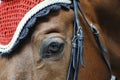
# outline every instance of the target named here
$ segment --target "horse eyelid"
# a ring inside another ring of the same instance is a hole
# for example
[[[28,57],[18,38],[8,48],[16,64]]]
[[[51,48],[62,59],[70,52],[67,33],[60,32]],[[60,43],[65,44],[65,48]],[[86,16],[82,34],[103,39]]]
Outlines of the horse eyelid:
[[[46,31],[45,35],[46,34],[54,33],[58,33],[60,32],[56,29],[51,29],[53,30]]]

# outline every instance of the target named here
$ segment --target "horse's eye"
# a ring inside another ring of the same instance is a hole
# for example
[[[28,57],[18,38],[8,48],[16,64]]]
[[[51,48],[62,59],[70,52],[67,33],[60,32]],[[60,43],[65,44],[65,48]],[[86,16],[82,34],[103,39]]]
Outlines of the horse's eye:
[[[47,58],[56,57],[60,55],[60,53],[61,55],[64,49],[65,41],[59,38],[54,38],[56,39],[49,39],[44,41],[41,47],[41,52],[40,50],[42,58]]]

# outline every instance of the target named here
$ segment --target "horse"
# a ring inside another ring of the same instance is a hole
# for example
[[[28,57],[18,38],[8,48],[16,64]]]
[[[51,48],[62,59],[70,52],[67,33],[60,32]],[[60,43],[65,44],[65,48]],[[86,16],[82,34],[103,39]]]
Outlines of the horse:
[[[60,10],[50,11],[51,12],[47,15],[38,19],[35,25],[32,25],[32,28],[27,36],[19,45],[9,56],[4,56],[0,58],[0,80],[66,80],[71,57],[72,42],[74,31],[74,23],[73,25],[75,18],[74,11],[71,9],[61,8]],[[81,68],[78,70],[79,72],[78,80],[109,80],[110,78],[110,73],[108,68],[104,60],[103,60],[101,51],[98,46],[90,29],[79,13],[80,17],[80,21],[84,34],[84,50],[85,68],[82,68],[82,66],[78,67]],[[102,30],[100,24],[99,25],[100,21],[102,21],[97,19],[101,19],[95,11],[96,6],[97,6],[95,1],[91,1],[85,0],[81,1],[81,5],[84,11],[87,18],[91,22],[96,25],[96,26],[100,32],[101,41],[106,48],[109,48],[106,44],[106,39],[104,39]],[[94,4],[95,6],[91,5]]]

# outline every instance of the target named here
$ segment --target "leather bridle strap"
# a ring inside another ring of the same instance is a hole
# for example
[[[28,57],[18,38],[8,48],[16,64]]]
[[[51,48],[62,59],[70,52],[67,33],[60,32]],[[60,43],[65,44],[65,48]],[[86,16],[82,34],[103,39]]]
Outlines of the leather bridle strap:
[[[81,8],[79,0],[73,0],[73,5],[75,17],[74,26],[74,33],[72,43],[72,53],[70,61],[69,69],[68,71],[67,80],[78,80],[79,68],[80,65],[82,65],[82,67],[85,67],[83,52],[83,48],[84,46],[83,41],[84,43],[84,37],[82,27],[81,28],[78,12],[80,11],[81,14],[83,18],[88,25],[91,29],[95,38],[96,41],[98,45],[102,52],[102,56],[110,72],[111,76],[111,80],[114,80],[115,77],[112,75],[112,72],[110,64],[106,56],[107,51],[103,46],[99,36],[99,32],[97,28],[91,23],[88,21]]]
[[[106,56],[107,52],[107,51],[103,46],[102,42],[100,38],[98,28],[97,30],[96,26],[89,22],[85,15],[84,14],[84,13],[80,5],[80,2],[77,3],[82,16],[85,21],[91,29],[95,38],[96,41],[99,47],[102,52],[102,56],[110,72],[111,78],[110,80],[114,80],[115,77],[112,72],[110,63]]]
[[[78,13],[79,9],[78,8],[78,4],[76,3],[79,3],[75,0],[73,0],[73,3],[75,15],[74,28],[74,34],[72,42],[72,53],[70,61],[70,64],[68,72],[67,80],[78,80],[78,75],[80,63],[84,68],[85,66],[84,61],[83,50],[83,45],[84,47],[83,42],[84,42],[83,38],[84,40],[83,36],[83,32],[82,27],[81,27]]]

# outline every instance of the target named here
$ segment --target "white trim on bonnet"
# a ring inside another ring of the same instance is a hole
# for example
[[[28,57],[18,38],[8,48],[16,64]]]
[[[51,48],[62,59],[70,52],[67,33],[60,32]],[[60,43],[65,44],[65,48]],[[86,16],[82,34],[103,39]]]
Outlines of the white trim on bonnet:
[[[27,12],[20,22],[19,21],[18,27],[17,27],[12,39],[9,43],[10,44],[5,45],[1,45],[0,43],[0,52],[4,53],[3,54],[7,52],[11,51],[12,47],[13,48],[16,41],[20,34],[20,33],[28,20],[35,14],[39,11],[48,6],[56,3],[62,3],[71,4],[71,0],[43,0],[45,1],[41,2],[34,7],[28,12]]]
[[[3,2],[0,0],[0,4]]]

